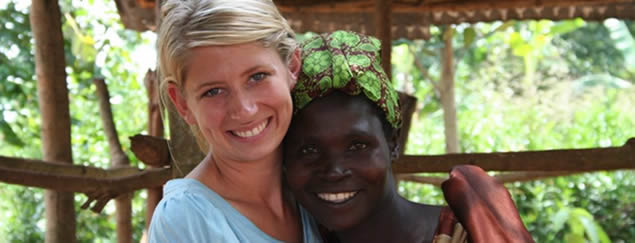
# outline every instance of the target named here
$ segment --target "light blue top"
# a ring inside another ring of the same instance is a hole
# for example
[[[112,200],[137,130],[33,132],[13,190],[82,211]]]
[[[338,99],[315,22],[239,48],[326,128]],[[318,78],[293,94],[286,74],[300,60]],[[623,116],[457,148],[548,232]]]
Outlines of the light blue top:
[[[164,196],[155,209],[149,229],[149,242],[229,242],[233,243],[244,242],[282,242],[261,231],[257,226],[231,206],[228,202],[215,192],[197,180],[185,178],[187,179],[175,179],[168,181],[164,188]],[[315,222],[304,208],[298,205],[302,224],[304,243],[322,242]]]

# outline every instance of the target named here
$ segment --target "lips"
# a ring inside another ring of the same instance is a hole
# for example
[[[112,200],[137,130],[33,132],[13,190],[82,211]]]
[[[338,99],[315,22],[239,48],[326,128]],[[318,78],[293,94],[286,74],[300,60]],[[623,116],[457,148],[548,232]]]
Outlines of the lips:
[[[359,191],[350,191],[352,192],[347,192],[327,193],[316,193],[317,197],[324,201],[335,204],[341,204],[346,202],[350,200],[356,196],[358,192]]]
[[[264,121],[250,129],[242,130],[237,130],[231,131],[232,134],[239,137],[246,138],[247,138],[259,135],[267,126],[269,122],[269,119],[264,120]]]

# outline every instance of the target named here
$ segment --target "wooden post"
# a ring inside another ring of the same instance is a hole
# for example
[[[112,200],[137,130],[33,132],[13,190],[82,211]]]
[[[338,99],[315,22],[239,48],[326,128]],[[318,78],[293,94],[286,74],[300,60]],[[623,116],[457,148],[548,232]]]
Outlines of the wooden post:
[[[159,87],[156,73],[150,70],[148,70],[144,79],[144,84],[145,84],[148,96],[148,135],[156,137],[163,137],[164,133],[164,129],[160,112]],[[146,212],[146,221],[145,230],[148,231],[154,210],[158,204],[162,197],[162,186],[147,189]],[[149,168],[158,168],[163,165],[148,165]]]
[[[443,39],[444,45],[442,49],[442,58],[441,56],[442,66],[441,78],[439,83],[441,104],[443,109],[444,125],[444,129],[446,144],[446,153],[460,153],[458,139],[457,120],[456,116],[455,97],[454,62],[454,58],[452,40],[454,33],[452,27],[448,25],[444,29]]]
[[[43,159],[46,161],[65,162],[72,164],[71,132],[68,91],[66,82],[64,46],[61,25],[61,14],[58,1],[40,0],[33,0],[30,11],[30,21],[35,43],[35,56],[39,106],[42,119],[41,130]],[[65,242],[76,242],[75,230],[76,224],[73,193],[63,192],[58,192],[47,190],[45,194],[46,229],[45,242]]]
[[[109,150],[111,158],[111,164],[113,168],[118,168],[128,166],[130,163],[127,155],[123,152],[116,129],[109,100],[110,96],[106,85],[103,79],[93,79],[94,83],[96,87],[103,127],[109,144]],[[132,212],[131,205],[132,193],[126,193],[119,196],[115,199],[116,211],[116,221],[117,243],[132,243],[132,229],[131,218]]]
[[[375,17],[376,35],[380,40],[382,45],[381,50],[382,66],[387,75],[390,80],[392,80],[391,63],[391,50],[392,46],[391,39],[392,41],[391,30],[392,25],[391,16],[391,0],[375,0]]]

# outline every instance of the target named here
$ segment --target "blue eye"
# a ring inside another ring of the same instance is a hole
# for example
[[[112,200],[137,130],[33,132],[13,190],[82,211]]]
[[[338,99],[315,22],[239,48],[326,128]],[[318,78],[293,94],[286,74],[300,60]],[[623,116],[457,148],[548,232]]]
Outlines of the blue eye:
[[[260,73],[256,73],[252,75],[251,74],[250,81],[256,81],[256,82],[260,81],[264,79],[268,76],[270,75],[264,72],[258,72]]]
[[[202,96],[205,97],[213,97],[223,92],[222,89],[218,88],[213,88],[204,92]]]
[[[351,144],[348,149],[349,151],[353,151],[362,150],[366,148],[367,148],[367,144],[358,142],[355,142]]]

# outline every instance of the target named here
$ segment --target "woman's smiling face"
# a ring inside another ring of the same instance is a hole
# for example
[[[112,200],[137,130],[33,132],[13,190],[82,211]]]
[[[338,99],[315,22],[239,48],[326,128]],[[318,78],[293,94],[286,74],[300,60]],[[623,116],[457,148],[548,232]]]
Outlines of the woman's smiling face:
[[[194,48],[186,70],[184,83],[181,88],[173,84],[168,87],[168,92],[182,116],[189,124],[198,126],[214,156],[236,161],[254,161],[273,155],[280,145],[289,125],[292,113],[292,104],[290,91],[294,84],[299,66],[299,55],[295,55],[289,65],[285,64],[274,48],[266,48],[255,42],[250,43],[225,46],[211,46]]]
[[[325,97],[316,99],[299,112],[294,118],[284,142],[284,157],[288,184],[298,200],[321,224],[334,231],[345,230],[362,222],[372,214],[379,205],[389,197],[391,183],[387,183],[389,176],[391,163],[390,150],[395,147],[388,141],[383,130],[382,113],[364,96],[351,96],[336,92]]]

